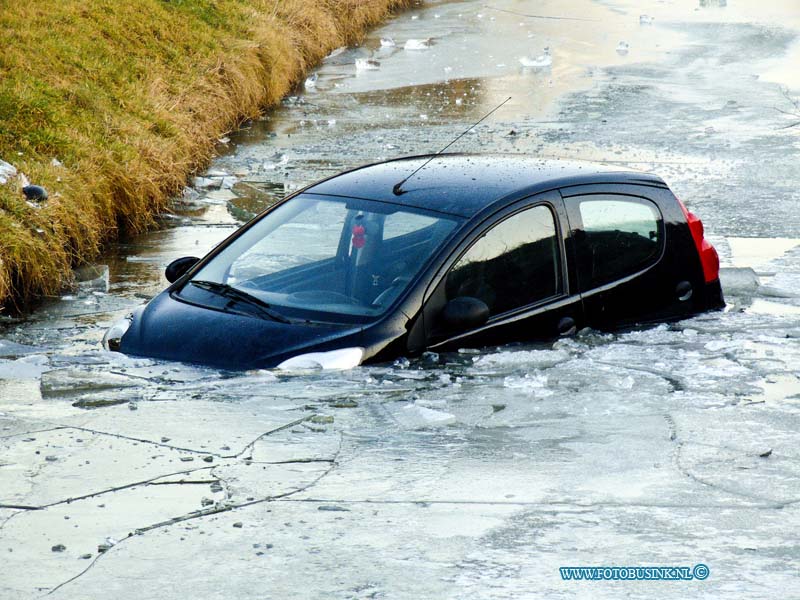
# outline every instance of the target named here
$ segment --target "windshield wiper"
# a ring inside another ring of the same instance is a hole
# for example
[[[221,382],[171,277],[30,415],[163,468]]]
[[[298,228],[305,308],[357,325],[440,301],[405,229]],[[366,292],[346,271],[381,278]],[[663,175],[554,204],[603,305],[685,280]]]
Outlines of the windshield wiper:
[[[213,292],[221,296],[249,305],[255,309],[256,314],[283,323],[291,323],[291,321],[279,313],[271,309],[270,305],[256,297],[230,285],[211,281],[201,280],[190,280],[191,284],[202,289]]]

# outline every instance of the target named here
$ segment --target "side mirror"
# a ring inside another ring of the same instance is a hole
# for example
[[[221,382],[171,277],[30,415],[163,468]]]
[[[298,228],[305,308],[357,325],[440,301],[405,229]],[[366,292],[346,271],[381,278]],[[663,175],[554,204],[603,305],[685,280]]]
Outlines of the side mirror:
[[[478,327],[486,323],[490,314],[490,310],[486,303],[477,298],[466,296],[460,296],[449,301],[445,306],[442,313],[443,322],[448,330],[462,331]]]
[[[201,259],[194,257],[182,257],[171,262],[165,269],[165,278],[171,283],[175,282]]]

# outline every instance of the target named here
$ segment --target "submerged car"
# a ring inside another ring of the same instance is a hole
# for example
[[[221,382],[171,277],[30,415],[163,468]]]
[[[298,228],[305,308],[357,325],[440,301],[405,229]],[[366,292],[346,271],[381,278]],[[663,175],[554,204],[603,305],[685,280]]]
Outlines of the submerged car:
[[[165,272],[171,286],[105,333],[106,348],[134,355],[204,364],[229,369],[310,367],[343,368],[423,353],[568,336],[585,327],[606,330],[680,318],[724,306],[717,253],[704,237],[702,222],[679,201],[659,176],[587,163],[541,160],[532,157],[442,154],[398,159],[353,169],[307,187],[258,215],[201,259],[186,257],[171,263]]]

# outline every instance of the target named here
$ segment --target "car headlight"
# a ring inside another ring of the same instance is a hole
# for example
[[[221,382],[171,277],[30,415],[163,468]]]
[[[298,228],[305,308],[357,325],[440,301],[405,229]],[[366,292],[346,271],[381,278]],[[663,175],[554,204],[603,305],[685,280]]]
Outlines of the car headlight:
[[[358,347],[352,347],[332,351],[307,353],[293,357],[284,361],[277,366],[278,369],[286,370],[299,369],[350,369],[359,365],[363,359],[364,353],[364,348]]]
[[[144,309],[144,304],[123,318],[115,322],[106,332],[103,338],[102,343],[103,347],[108,351],[120,352],[121,339],[130,327],[135,317],[139,315]]]

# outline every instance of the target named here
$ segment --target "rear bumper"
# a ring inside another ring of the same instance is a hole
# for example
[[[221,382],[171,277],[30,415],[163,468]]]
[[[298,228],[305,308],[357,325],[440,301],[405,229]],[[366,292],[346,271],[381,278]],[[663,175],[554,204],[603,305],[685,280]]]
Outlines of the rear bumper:
[[[706,282],[704,292],[705,310],[719,310],[725,307],[725,303],[723,293],[719,279],[717,279],[707,284]]]

